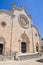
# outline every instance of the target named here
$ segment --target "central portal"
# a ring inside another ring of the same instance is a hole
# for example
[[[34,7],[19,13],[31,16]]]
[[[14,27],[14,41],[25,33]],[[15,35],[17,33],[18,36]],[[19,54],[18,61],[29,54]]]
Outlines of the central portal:
[[[4,54],[3,53],[3,44],[0,44],[0,55]]]
[[[26,53],[26,42],[21,42],[21,51],[22,53]]]

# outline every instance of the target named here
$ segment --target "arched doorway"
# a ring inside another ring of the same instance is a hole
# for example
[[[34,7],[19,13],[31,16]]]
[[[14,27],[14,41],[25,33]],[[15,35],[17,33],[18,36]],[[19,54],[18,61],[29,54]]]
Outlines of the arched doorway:
[[[21,52],[24,53],[29,52],[29,39],[26,33],[25,32],[21,35],[21,39],[20,44],[21,42],[20,46]]]
[[[21,51],[22,53],[26,53],[26,42],[21,42]]]
[[[39,46],[37,42],[36,46],[36,50],[38,53],[39,49]]]
[[[0,55],[4,54],[3,53],[3,44],[0,43]]]
[[[3,37],[0,37],[0,55],[3,55],[5,50],[5,41]]]

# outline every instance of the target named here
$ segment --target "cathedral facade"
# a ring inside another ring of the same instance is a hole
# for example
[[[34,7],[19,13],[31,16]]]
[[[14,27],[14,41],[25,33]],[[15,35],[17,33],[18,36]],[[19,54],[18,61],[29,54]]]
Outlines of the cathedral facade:
[[[18,9],[14,4],[12,8],[10,11],[4,10],[0,10],[0,55],[6,54],[4,55],[8,54],[12,54],[16,52],[17,53],[21,53],[19,54],[24,53],[34,53],[40,51],[40,47],[41,43],[40,45],[41,41],[40,35],[38,30],[32,23],[32,18],[30,14],[27,14],[27,13],[24,7],[23,7],[20,9]]]

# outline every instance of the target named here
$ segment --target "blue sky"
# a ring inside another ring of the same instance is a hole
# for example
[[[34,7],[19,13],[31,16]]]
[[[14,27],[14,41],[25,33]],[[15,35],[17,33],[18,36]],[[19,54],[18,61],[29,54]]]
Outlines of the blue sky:
[[[43,0],[0,0],[0,9],[5,9],[10,10],[12,6],[12,3],[15,2],[17,7],[21,8],[19,7],[23,6],[27,7],[26,8],[27,13],[30,14],[28,13],[32,14],[32,20],[33,24],[37,27],[40,33],[41,37],[43,37]]]

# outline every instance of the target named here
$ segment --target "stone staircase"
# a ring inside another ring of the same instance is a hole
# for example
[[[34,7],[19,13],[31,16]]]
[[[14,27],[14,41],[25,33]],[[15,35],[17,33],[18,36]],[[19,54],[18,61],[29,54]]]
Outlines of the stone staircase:
[[[41,57],[42,55],[38,53],[24,53],[22,54],[22,53],[16,56],[15,54],[7,55],[0,55],[0,61],[7,60],[22,60],[20,61],[24,60],[27,60],[37,58]]]
[[[42,55],[38,53],[33,53],[29,54],[22,54],[18,56],[19,60],[23,61],[21,60],[27,60],[37,58],[41,57]]]

